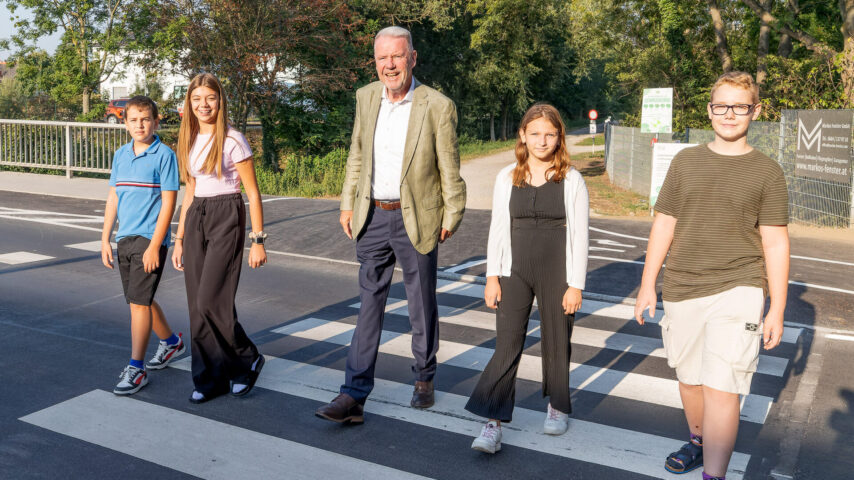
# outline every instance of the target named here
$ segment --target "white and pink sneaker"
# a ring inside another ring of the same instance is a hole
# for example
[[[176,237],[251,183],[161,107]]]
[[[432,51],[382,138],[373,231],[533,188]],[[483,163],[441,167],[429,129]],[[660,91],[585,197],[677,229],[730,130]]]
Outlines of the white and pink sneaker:
[[[544,422],[544,433],[550,435],[561,435],[567,431],[569,422],[569,415],[554,409],[549,403],[546,418]]]
[[[471,448],[483,452],[493,454],[501,449],[501,436],[502,438],[501,427],[494,421],[489,421],[482,429],[480,435],[474,439]]]

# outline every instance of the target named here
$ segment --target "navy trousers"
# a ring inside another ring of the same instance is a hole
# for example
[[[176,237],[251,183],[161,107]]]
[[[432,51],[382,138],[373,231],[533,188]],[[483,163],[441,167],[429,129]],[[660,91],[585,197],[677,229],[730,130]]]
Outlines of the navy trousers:
[[[356,246],[357,259],[360,263],[359,280],[361,306],[347,359],[345,382],[340,391],[349,395],[363,405],[374,386],[374,370],[381,338],[385,307],[396,261],[400,263],[403,272],[412,334],[412,350],[415,360],[412,370],[417,381],[431,381],[436,371],[436,355],[439,344],[439,326],[436,293],[437,247],[427,254],[418,253],[405,232],[401,210],[385,210],[373,207]]]

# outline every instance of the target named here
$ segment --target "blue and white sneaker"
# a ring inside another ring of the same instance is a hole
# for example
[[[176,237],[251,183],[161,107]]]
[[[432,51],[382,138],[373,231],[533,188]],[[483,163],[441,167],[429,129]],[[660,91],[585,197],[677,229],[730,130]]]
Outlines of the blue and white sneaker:
[[[179,339],[178,343],[171,346],[166,344],[162,339],[159,343],[157,351],[150,360],[146,363],[146,367],[150,369],[157,370],[165,368],[168,364],[186,351],[186,348],[182,338],[182,333],[178,333],[177,335]]]
[[[120,375],[120,379],[113,391],[114,394],[121,395],[130,395],[135,393],[138,391],[148,383],[148,379],[147,372],[143,369],[142,369],[127,365]]]

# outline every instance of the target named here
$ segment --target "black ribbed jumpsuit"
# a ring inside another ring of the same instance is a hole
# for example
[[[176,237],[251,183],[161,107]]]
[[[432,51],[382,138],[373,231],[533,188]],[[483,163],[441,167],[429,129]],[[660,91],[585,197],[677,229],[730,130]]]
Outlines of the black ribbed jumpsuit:
[[[529,316],[536,296],[541,319],[541,335],[543,378],[543,396],[549,396],[552,407],[564,413],[571,413],[569,386],[570,337],[574,316],[564,314],[561,301],[567,289],[566,260],[566,218],[563,183],[547,182],[540,186],[512,187],[510,202],[512,264],[510,277],[500,277],[501,300],[496,313],[496,348],[465,408],[478,416],[511,422],[515,396],[515,380],[525,341]]]

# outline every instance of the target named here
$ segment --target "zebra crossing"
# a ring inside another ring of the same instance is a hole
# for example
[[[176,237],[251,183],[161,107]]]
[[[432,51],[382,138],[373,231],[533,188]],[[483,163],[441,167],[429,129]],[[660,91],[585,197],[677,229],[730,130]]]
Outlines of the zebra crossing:
[[[71,252],[67,251],[68,249],[73,250],[100,253],[101,249],[101,240],[90,241],[72,244],[64,245],[64,249],[56,252],[52,255],[28,251],[16,251],[5,253],[0,253],[0,264],[13,265],[20,265],[33,264],[68,256]],[[116,242],[110,242],[114,251],[116,247]]]
[[[25,422],[203,478],[282,478],[282,465],[290,465],[287,478],[327,478],[341,473],[360,478],[422,478],[423,472],[362,460],[344,450],[335,452],[255,431],[147,401],[117,397],[97,389],[21,418]],[[664,409],[672,419],[679,419],[681,404],[674,375],[663,357],[658,324],[661,312],[644,328],[633,324],[633,306],[585,299],[573,332],[573,360],[570,377],[573,394],[618,399],[640,415]],[[267,362],[256,386],[279,395],[325,403],[334,398],[344,377],[341,353],[350,342],[359,303],[352,301],[343,304],[324,307],[308,315],[254,334],[263,353],[274,349],[285,353],[267,356]],[[518,405],[518,399],[512,422],[505,425],[503,443],[529,451],[656,478],[676,478],[663,469],[663,457],[679,448],[685,439],[630,425],[613,425],[577,413],[572,416],[568,433],[554,438],[541,433],[544,412]],[[406,374],[388,376],[388,369],[408,372],[412,356],[406,301],[390,297],[381,342],[377,384],[366,406],[366,415],[383,417],[406,424],[415,432],[436,429],[468,440],[478,434],[484,420],[464,410],[468,390],[437,387],[435,406],[425,411],[409,407],[413,385],[400,381]],[[442,280],[438,284],[441,329],[437,379],[456,370],[475,378],[492,356],[494,345],[494,314],[482,305],[482,285]],[[751,394],[742,398],[742,424],[760,427],[768,420],[776,394],[783,388],[790,363],[784,350],[762,354]],[[534,313],[518,374],[519,382],[540,382],[542,372],[538,346],[539,324]],[[577,359],[578,352],[611,352],[635,357],[653,365],[640,372],[620,368],[616,361],[605,366]],[[749,451],[734,452],[727,479],[743,479],[752,455]],[[143,426],[129,434],[118,428],[130,407]],[[791,347],[803,332],[788,327],[783,341]],[[186,356],[170,366],[189,372],[191,360]],[[689,479],[701,479],[699,470],[679,477]],[[166,430],[174,433],[165,444],[158,441]],[[465,457],[476,463],[482,454],[472,451]],[[327,352],[338,353],[338,361],[330,361]],[[307,350],[322,347],[324,353]],[[318,428],[328,427],[319,420]]]

